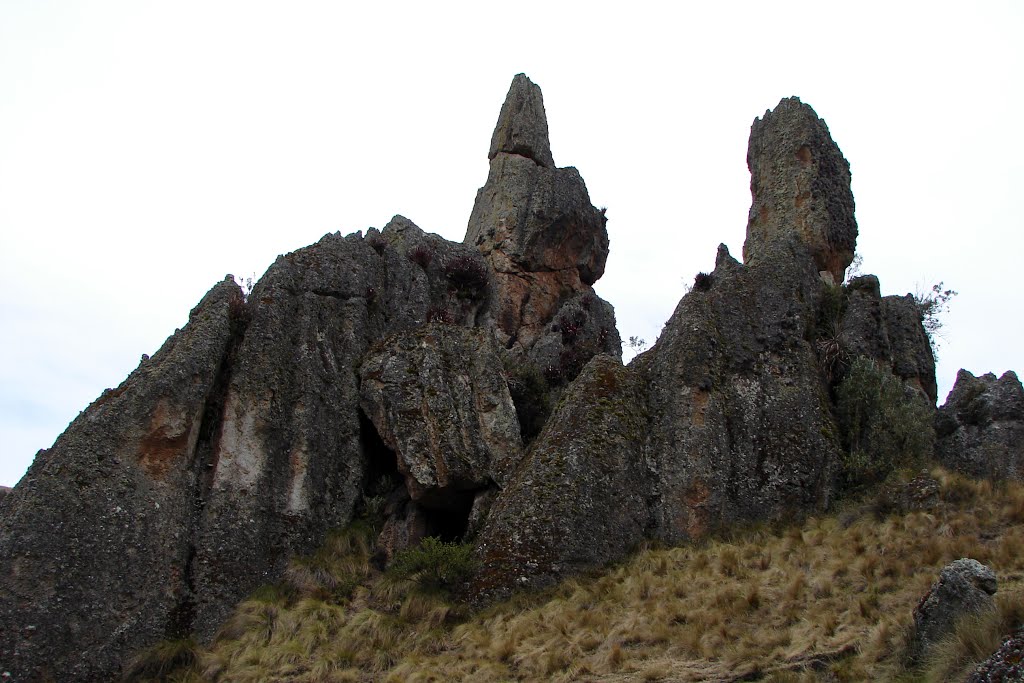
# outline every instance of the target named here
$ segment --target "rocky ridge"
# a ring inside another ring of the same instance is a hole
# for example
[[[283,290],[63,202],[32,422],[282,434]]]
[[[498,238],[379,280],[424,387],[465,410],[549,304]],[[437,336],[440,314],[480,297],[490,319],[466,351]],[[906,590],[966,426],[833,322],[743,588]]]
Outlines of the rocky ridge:
[[[753,200],[742,264],[720,246],[714,272],[699,274],[652,349],[624,368],[613,308],[592,290],[605,268],[609,245],[604,212],[593,206],[578,170],[554,166],[540,89],[521,73],[513,81],[488,149],[489,173],[474,205],[463,244],[449,242],[396,215],[381,231],[327,235],[316,244],[278,258],[246,299],[231,280],[215,284],[181,329],[117,389],[107,391],[76,419],[0,504],[0,659],[14,680],[110,680],[141,649],[164,638],[210,639],[232,606],[258,586],[278,578],[290,557],[316,549],[327,534],[383,500],[380,562],[430,536],[473,542],[480,567],[462,595],[479,603],[619,559],[647,538],[678,544],[738,523],[781,519],[826,508],[839,491],[852,442],[837,401],[855,358],[867,358],[883,381],[897,383],[896,404],[935,404],[934,362],[914,299],[883,296],[871,275],[840,287],[857,239],[848,164],[812,108],[791,97],[753,124],[748,159]],[[970,421],[950,407],[958,426],[939,420],[940,451],[953,435],[1017,417]]]

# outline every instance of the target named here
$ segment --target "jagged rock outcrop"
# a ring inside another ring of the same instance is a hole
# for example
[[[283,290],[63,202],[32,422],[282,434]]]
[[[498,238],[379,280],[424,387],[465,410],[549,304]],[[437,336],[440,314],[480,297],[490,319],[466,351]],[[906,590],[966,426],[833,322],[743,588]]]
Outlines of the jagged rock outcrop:
[[[254,288],[250,299],[251,321],[232,367],[231,381],[224,402],[224,416],[194,562],[197,599],[193,631],[208,639],[232,605],[249,592],[279,575],[290,556],[314,549],[328,529],[348,523],[367,481],[389,465],[379,462],[382,452],[370,445],[380,438],[360,415],[359,367],[373,341],[421,325],[433,316],[451,323],[471,325],[483,304],[487,285],[483,261],[475,251],[424,233],[408,220],[397,216],[380,232],[371,229],[365,237],[328,235],[316,244],[278,259]]]
[[[974,477],[1000,479],[1024,479],[1024,388],[1014,372],[1008,371],[998,378],[991,373],[976,377],[967,370],[961,369],[944,405],[938,411],[936,417],[936,457],[946,466]]]
[[[735,522],[779,519],[823,508],[833,492],[841,445],[830,402],[839,376],[820,349],[822,322],[832,320],[848,354],[868,356],[934,398],[934,367],[914,302],[878,295],[877,281],[863,280],[828,317],[829,298],[846,267],[857,239],[847,164],[815,113],[797,100],[786,100],[752,127],[750,160],[753,196],[744,266],[720,246],[714,273],[698,275],[652,350],[624,368],[613,309],[591,287],[604,271],[609,246],[604,211],[594,208],[578,171],[554,166],[540,90],[521,74],[514,80],[491,141],[489,178],[477,196],[464,243],[452,244],[397,215],[382,231],[326,236],[316,244],[278,258],[245,301],[234,283],[217,284],[193,312],[189,322],[116,390],[103,393],[0,503],[0,659],[15,681],[114,679],[136,651],[169,636],[209,640],[233,605],[260,585],[278,579],[293,555],[309,552],[361,510],[384,513],[378,565],[428,535],[474,540],[481,567],[469,596],[486,599],[619,559],[646,537],[675,542],[698,538]]]
[[[520,430],[493,336],[488,330],[469,330],[441,324],[433,324],[394,336],[370,351],[360,369],[362,406],[385,443],[397,455],[397,465],[413,501],[424,507],[453,508],[472,501],[473,495],[494,485],[504,486],[521,457]]]
[[[648,498],[655,482],[642,454],[642,444],[646,421],[643,389],[635,373],[610,356],[597,355],[568,387],[550,420],[511,480],[498,494],[476,546],[482,564],[471,589],[479,598],[506,595],[512,588],[545,586],[561,576],[608,563],[625,555],[646,536],[651,526]]]
[[[672,542],[696,538],[737,521],[777,519],[795,512],[819,509],[828,503],[840,450],[825,386],[812,345],[804,338],[820,282],[814,262],[800,240],[779,240],[768,246],[760,258],[748,267],[739,264],[720,246],[715,271],[699,278],[692,291],[681,301],[654,348],[634,363],[645,379],[650,420],[645,451],[658,475],[657,536]]]
[[[70,680],[110,680],[127,654],[166,637],[182,637],[188,633],[193,586],[193,539],[202,511],[201,489],[209,471],[211,446],[216,439],[217,417],[229,370],[225,361],[237,343],[244,306],[240,289],[230,279],[215,286],[191,313],[188,323],[114,390],[108,390],[78,416],[49,450],[40,451],[29,470],[5,502],[0,522],[0,661],[15,681]]]
[[[849,165],[832,139],[827,127],[811,107],[794,97],[781,100],[778,106],[753,122],[746,161],[751,174],[752,205],[749,214],[743,261],[754,264],[766,253],[765,247],[777,238],[796,234],[809,250],[819,271],[829,274],[835,284],[843,282],[845,271],[853,259],[857,234]]]
[[[954,630],[957,621],[965,616],[992,609],[994,605],[993,595],[997,592],[998,582],[995,573],[988,567],[973,559],[961,558],[944,567],[938,578],[913,612],[914,628],[909,648],[911,660],[918,660],[934,645]]]
[[[898,377],[916,387],[934,404],[937,398],[937,388],[935,374],[935,362],[930,342],[922,324],[920,307],[912,295],[882,297],[877,276],[867,275],[853,279],[845,288],[846,299],[833,333],[846,359],[862,356],[876,360],[880,366],[889,368]]]
[[[0,504],[9,493],[13,490],[9,487],[4,486],[0,486]]]
[[[195,635],[208,640],[229,610],[250,591],[280,575],[290,556],[317,548],[328,529],[348,523],[369,482],[394,468],[371,423],[360,414],[359,367],[373,341],[435,320],[458,326],[474,326],[487,303],[487,267],[477,250],[425,234],[405,218],[396,217],[379,233],[327,236],[312,246],[277,259],[244,302],[235,284],[219,284],[192,313],[189,324],[116,390],[105,392],[37,462],[0,509],[0,659],[16,680],[110,680],[139,649],[167,637]]]
[[[501,112],[489,152],[490,168],[486,183],[478,192],[464,242],[478,248],[487,260],[494,278],[489,310],[500,345],[528,358],[559,384],[571,380],[589,358],[601,352],[621,357],[621,346],[611,306],[596,296],[591,286],[603,275],[609,247],[605,214],[591,204],[585,183],[575,168],[554,168],[540,89],[521,74],[515,77]],[[584,322],[573,324],[572,333],[566,336],[557,318],[577,317],[582,307]]]

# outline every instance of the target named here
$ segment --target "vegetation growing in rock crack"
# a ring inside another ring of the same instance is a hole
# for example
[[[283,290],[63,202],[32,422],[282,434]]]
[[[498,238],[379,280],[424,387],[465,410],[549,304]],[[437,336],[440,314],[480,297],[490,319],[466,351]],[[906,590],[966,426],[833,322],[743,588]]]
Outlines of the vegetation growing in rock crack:
[[[934,438],[932,411],[925,398],[907,386],[890,372],[882,368],[873,360],[860,356],[853,361],[849,371],[837,389],[837,410],[844,448],[841,477],[843,487],[848,489],[880,481],[896,468],[922,465],[931,452]]]
[[[927,292],[915,292],[914,298],[920,312],[923,326],[931,346],[934,358],[938,358],[937,349],[943,325],[941,317],[949,308],[951,300],[959,293],[949,288],[945,288],[944,282],[940,281]]]

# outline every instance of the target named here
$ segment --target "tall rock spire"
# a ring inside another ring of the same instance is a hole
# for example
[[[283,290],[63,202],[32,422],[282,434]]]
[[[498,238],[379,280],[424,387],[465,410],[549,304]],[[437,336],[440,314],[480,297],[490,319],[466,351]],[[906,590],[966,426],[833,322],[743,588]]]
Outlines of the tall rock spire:
[[[752,123],[746,160],[751,176],[752,205],[749,213],[744,258],[747,263],[755,262],[765,254],[767,244],[785,235],[796,235],[809,248],[819,271],[830,273],[835,282],[841,282],[854,254],[858,229],[854,215],[854,199],[850,187],[851,177],[848,163],[831,137],[827,127],[810,106],[793,97],[781,100],[778,106]]]
[[[605,214],[592,205],[585,183],[576,168],[556,168],[551,155],[541,89],[521,73],[514,78],[493,133],[489,151],[490,167],[487,181],[477,194],[464,243],[476,247],[487,261],[493,275],[489,309],[500,345],[527,355],[559,381],[572,379],[590,357],[599,352],[621,355],[611,305],[597,299],[591,286],[603,275],[609,248]],[[560,325],[551,325],[557,316],[567,319],[569,332],[563,333]]]
[[[520,155],[531,159],[542,167],[555,168],[550,148],[548,128],[541,89],[522,73],[515,76],[501,110],[497,124],[492,136],[488,158],[492,160],[501,152]]]

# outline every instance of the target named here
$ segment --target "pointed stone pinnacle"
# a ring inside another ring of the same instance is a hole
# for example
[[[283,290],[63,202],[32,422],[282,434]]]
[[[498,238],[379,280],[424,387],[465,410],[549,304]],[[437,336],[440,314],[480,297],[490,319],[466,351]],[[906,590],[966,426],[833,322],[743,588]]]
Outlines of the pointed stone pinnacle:
[[[488,158],[493,160],[499,153],[512,153],[529,158],[542,167],[553,168],[555,165],[551,154],[548,130],[541,89],[521,72],[514,77],[509,92],[503,105],[491,140]]]
[[[849,164],[831,137],[827,127],[810,106],[793,97],[782,100],[776,108],[755,121],[751,128],[747,158],[751,176],[752,205],[750,211],[743,259],[749,264],[760,259],[768,243],[778,238],[795,234],[809,247],[819,271],[829,273],[835,282],[841,283],[855,251],[857,234]]]

